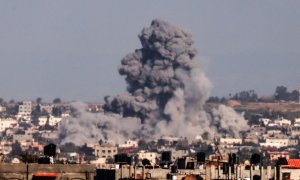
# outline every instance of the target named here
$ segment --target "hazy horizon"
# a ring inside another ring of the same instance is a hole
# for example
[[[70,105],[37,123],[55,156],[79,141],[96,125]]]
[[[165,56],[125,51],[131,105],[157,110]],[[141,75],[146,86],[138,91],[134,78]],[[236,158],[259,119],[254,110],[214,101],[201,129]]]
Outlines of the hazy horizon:
[[[253,89],[261,96],[273,94],[277,85],[285,85],[290,91],[300,87],[300,40],[299,1],[252,1],[248,2],[240,1],[192,1],[188,2],[178,1],[116,1],[79,1],[75,0],[59,1],[34,1],[30,0],[25,2],[13,1],[5,1],[0,3],[0,39],[0,84],[0,96],[6,100],[14,99],[19,100],[34,100],[38,97],[42,97],[44,101],[52,101],[56,96],[66,101],[78,100],[83,101],[102,101],[104,96],[117,94],[123,92],[126,88],[124,77],[117,74],[121,59],[126,55],[141,47],[137,36],[145,26],[149,26],[152,20],[159,17],[192,33],[198,53],[195,58],[204,69],[213,86],[212,96],[227,96],[243,90]]]

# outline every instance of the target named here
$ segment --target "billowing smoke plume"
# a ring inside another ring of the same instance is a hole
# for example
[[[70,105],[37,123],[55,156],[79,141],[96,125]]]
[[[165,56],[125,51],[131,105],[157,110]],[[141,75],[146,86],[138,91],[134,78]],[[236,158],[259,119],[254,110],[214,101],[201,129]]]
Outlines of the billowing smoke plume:
[[[211,88],[211,84],[202,70],[193,59],[196,54],[191,34],[160,19],[154,19],[149,28],[144,28],[139,36],[143,48],[141,48],[123,58],[119,69],[119,73],[126,77],[127,87],[127,92],[113,97],[106,97],[104,109],[108,112],[118,113],[124,117],[135,117],[141,119],[139,125],[132,125],[122,118],[112,119],[102,115],[96,118],[92,117],[84,120],[84,124],[91,128],[91,124],[101,124],[110,123],[109,128],[103,128],[95,135],[99,138],[106,136],[110,139],[119,139],[113,136],[121,136],[124,134],[116,132],[123,132],[132,137],[157,138],[163,135],[172,135],[193,138],[197,135],[205,133],[211,137],[215,134],[222,132],[229,134],[233,136],[238,136],[240,131],[247,130],[248,126],[243,117],[230,108],[223,105],[209,113],[205,112],[204,105],[210,93]],[[66,128],[71,129],[68,124]],[[113,128],[114,124],[118,127]],[[90,132],[82,132],[85,134]]]
[[[203,106],[209,95],[211,88],[211,84],[193,58],[197,51],[192,47],[193,43],[191,34],[160,19],[153,20],[150,27],[144,28],[139,36],[143,48],[136,50],[122,59],[122,65],[119,70],[120,74],[125,76],[126,78],[128,92],[114,97],[106,97],[106,110],[121,114],[124,116],[135,116],[142,119],[144,126],[141,134],[145,136],[158,136],[165,134],[193,137],[197,134],[220,132],[220,129],[230,134],[237,136],[240,130],[246,130],[247,124],[243,118],[235,113],[232,109],[222,106],[214,110],[212,117],[204,111]]]
[[[76,109],[75,115],[61,122],[60,127],[60,134],[62,141],[61,143],[72,142],[77,145],[82,145],[86,143],[96,143],[100,140],[104,141],[108,140],[112,141],[116,143],[122,143],[129,138],[131,138],[135,131],[140,128],[140,119],[134,118],[124,118],[117,114],[93,113],[87,112],[87,105],[80,102],[76,102],[71,104],[72,108]]]

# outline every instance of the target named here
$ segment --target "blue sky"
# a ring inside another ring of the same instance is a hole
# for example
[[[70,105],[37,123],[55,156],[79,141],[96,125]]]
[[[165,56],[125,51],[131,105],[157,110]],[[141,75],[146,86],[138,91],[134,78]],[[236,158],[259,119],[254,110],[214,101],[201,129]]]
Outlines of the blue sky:
[[[300,1],[279,1],[275,0],[263,1],[229,1],[202,1],[198,0],[190,1],[169,0],[161,1],[157,0],[151,1],[130,0],[126,1],[96,1],[68,0],[60,1],[56,0],[36,1],[31,0],[27,1],[0,1],[0,96],[6,100],[15,99],[20,100],[41,97],[45,100],[52,101],[56,96],[64,100],[101,101],[104,96],[117,94],[124,91],[126,87],[123,77],[119,76],[117,69],[123,56],[141,47],[137,36],[142,28],[149,25],[152,19],[160,17],[171,23],[184,28],[192,33],[198,53],[197,59],[204,68],[213,85],[212,95],[225,96],[242,90],[255,89],[259,95],[271,95],[277,85],[286,85],[290,90],[300,87],[300,10]]]

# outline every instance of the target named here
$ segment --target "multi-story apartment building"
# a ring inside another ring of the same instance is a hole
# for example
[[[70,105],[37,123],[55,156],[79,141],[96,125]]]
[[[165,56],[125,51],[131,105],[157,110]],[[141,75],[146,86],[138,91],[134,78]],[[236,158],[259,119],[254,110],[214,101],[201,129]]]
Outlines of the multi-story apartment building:
[[[31,114],[33,107],[32,102],[30,101],[23,101],[21,106],[20,104],[19,106],[18,115],[22,116],[26,116],[31,115]]]
[[[118,152],[118,151],[117,147],[112,145],[106,144],[102,145],[98,144],[95,144],[94,147],[94,155],[98,158],[114,158],[114,154],[115,156]]]

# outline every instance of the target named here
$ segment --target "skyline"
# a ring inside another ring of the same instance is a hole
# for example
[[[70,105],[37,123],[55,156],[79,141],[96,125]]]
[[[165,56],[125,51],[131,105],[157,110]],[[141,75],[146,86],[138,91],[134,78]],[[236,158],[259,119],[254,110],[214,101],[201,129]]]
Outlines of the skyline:
[[[254,1],[249,2],[231,1],[224,2],[214,1],[193,1],[188,3],[179,1],[164,1],[158,6],[152,3],[135,1],[125,2],[109,1],[111,2],[96,1],[84,2],[80,1],[12,2],[0,2],[0,22],[2,26],[0,30],[0,84],[0,96],[6,100],[14,99],[19,100],[42,98],[47,101],[59,97],[63,100],[102,101],[104,96],[117,94],[124,91],[126,87],[124,78],[117,73],[121,58],[141,47],[137,36],[143,28],[149,25],[153,19],[160,17],[173,24],[191,32],[195,43],[194,47],[199,51],[195,58],[204,69],[213,86],[212,95],[225,96],[244,90],[254,89],[260,96],[273,94],[277,85],[285,85],[290,90],[300,87],[300,52],[300,23],[298,19],[300,3],[296,1],[283,2],[279,1],[266,2]]]

